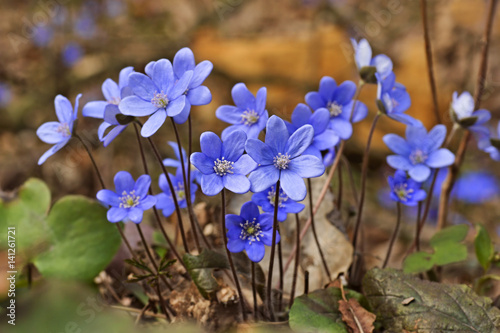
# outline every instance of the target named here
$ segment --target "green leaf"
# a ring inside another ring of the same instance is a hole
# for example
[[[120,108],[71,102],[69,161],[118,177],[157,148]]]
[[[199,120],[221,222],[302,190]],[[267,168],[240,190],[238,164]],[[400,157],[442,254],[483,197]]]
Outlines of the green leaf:
[[[404,272],[409,273],[415,273],[424,272],[430,270],[434,266],[433,255],[425,252],[416,252],[409,255],[405,260],[403,266]]]
[[[467,248],[464,244],[456,243],[444,243],[440,244],[434,248],[435,254],[434,252],[433,258],[434,264],[440,266],[453,263],[462,261],[467,259]]]
[[[50,250],[37,256],[34,261],[35,265],[44,276],[51,276],[66,279],[91,280],[110,263],[121,243],[121,239],[114,225],[106,220],[106,209],[96,201],[82,196],[66,196],[55,203],[49,215],[47,222],[50,229],[52,246]]]
[[[317,332],[340,333],[345,333],[349,332],[346,325],[342,320],[342,316],[339,310],[339,306],[338,302],[342,299],[340,288],[329,288],[314,291],[314,292],[295,298],[294,302],[289,314],[289,324],[293,331],[298,332]],[[357,292],[349,290],[345,290],[347,299],[354,298],[358,300],[363,306],[367,305],[366,300]]]
[[[430,240],[430,246],[434,247],[445,244],[452,243],[458,243],[463,241],[467,235],[469,230],[469,226],[465,224],[461,224],[459,225],[451,226],[443,229],[435,234]]]
[[[392,269],[381,269],[375,268],[368,272],[363,279],[363,290],[368,301],[377,316],[377,320],[383,327],[383,332],[391,333],[407,331],[412,332],[458,332],[462,333],[473,332],[477,333],[498,332],[500,328],[500,309],[492,307],[490,299],[481,297],[476,294],[468,287],[464,285],[450,285],[420,280],[418,277]],[[412,302],[405,304],[404,299],[415,298]]]
[[[486,272],[489,268],[494,255],[494,248],[490,237],[486,229],[481,225],[477,223],[476,228],[477,232],[474,243],[475,248],[476,256],[479,262]]]
[[[31,260],[31,257],[40,252],[47,247],[48,231],[46,220],[46,216],[49,209],[51,198],[50,190],[44,182],[35,178],[29,178],[21,187],[16,198],[10,201],[4,201],[0,200],[0,236],[2,240],[0,247],[0,249],[7,247],[7,242],[2,241],[7,239],[7,227],[15,227],[15,235],[9,234],[15,237],[16,245],[16,254],[27,261]]]
[[[153,273],[146,263],[145,263],[141,260],[137,261],[134,259],[125,259],[124,261],[129,264],[140,269],[148,272]]]
[[[217,252],[205,249],[198,255],[192,255],[188,253],[184,254],[183,260],[189,273],[202,296],[207,299],[211,299],[219,288],[219,285],[213,276],[213,269],[224,269],[229,268],[229,265],[226,256]]]

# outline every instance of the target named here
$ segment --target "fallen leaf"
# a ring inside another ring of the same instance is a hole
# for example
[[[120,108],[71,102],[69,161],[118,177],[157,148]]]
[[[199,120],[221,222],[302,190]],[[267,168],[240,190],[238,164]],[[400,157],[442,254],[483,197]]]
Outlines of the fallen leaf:
[[[342,319],[347,325],[351,333],[372,333],[374,329],[374,323],[376,316],[372,313],[362,307],[356,299],[352,298],[347,301],[339,300],[339,310],[342,315]]]
[[[411,302],[415,300],[415,298],[413,297],[409,297],[405,299],[400,303],[403,305],[407,305],[411,303]]]

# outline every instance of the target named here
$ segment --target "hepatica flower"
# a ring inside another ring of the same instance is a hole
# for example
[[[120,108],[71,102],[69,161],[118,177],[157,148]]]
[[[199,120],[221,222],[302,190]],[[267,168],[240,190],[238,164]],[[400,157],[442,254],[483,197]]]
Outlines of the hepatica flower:
[[[175,205],[173,200],[173,196],[170,190],[165,174],[161,174],[159,178],[159,187],[164,192],[157,195],[156,196],[157,201],[156,206],[157,208],[162,210],[163,216],[169,217],[175,210]],[[182,169],[178,168],[175,176],[170,174],[169,175],[174,188],[175,194],[180,208],[187,208],[187,190],[184,185]],[[191,178],[190,188],[191,196],[191,202],[194,202],[195,198],[195,194],[198,187]]]
[[[43,123],[37,130],[38,137],[44,142],[49,144],[53,144],[55,145],[42,155],[38,161],[38,165],[43,164],[46,160],[46,159],[54,154],[66,145],[72,136],[73,126],[77,117],[79,101],[82,95],[80,94],[76,97],[74,109],[72,106],[70,101],[65,97],[61,95],[57,95],[54,101],[56,113],[58,121]]]
[[[388,178],[388,182],[390,186],[390,196],[393,201],[399,202],[407,206],[415,206],[420,201],[424,200],[426,196],[426,192],[421,189],[421,183],[414,180],[408,177],[405,171],[397,170],[395,173],[394,177],[390,176]]]
[[[440,168],[448,166],[454,163],[455,155],[445,148],[440,148],[446,136],[446,127],[443,125],[436,125],[428,134],[425,127],[420,127],[408,126],[406,130],[406,140],[395,134],[387,134],[382,138],[385,143],[396,155],[391,155],[387,157],[387,161],[390,166],[399,170],[407,171],[412,179],[418,182],[422,182],[428,179],[431,172],[431,168]]]
[[[157,131],[165,121],[167,116],[174,117],[181,113],[186,103],[186,95],[184,94],[193,76],[193,71],[189,70],[184,73],[181,78],[177,81],[175,77],[172,65],[167,59],[161,59],[149,66],[146,71],[147,75],[140,73],[132,73],[129,77],[129,85],[132,91],[133,95],[124,98],[119,105],[119,110],[125,115],[138,117],[145,116],[150,116],[141,129],[141,135],[144,137],[149,137]]]
[[[260,88],[255,97],[247,88],[244,83],[237,83],[232,90],[232,96],[235,106],[227,105],[220,106],[216,111],[216,117],[223,121],[232,125],[223,130],[221,137],[224,139],[231,133],[240,130],[247,134],[247,138],[256,139],[261,131],[265,128],[268,117],[268,113],[265,108],[266,104],[267,91],[265,87]]]
[[[182,167],[181,158],[179,153],[178,144],[177,142],[169,141],[168,143],[172,148],[177,159],[167,158],[163,160],[163,164],[167,167],[180,168]],[[191,172],[191,179],[192,179],[196,180],[199,184],[201,181],[201,173],[191,164],[192,169]],[[188,163],[188,157],[184,148],[182,148],[182,154],[184,165],[187,171]]]
[[[411,105],[411,100],[409,94],[406,90],[405,86],[399,83],[395,82],[395,74],[391,73],[387,78],[382,79],[377,72],[376,76],[379,78],[377,90],[377,106],[381,112],[394,120],[410,126],[422,126],[422,123],[418,120],[404,113]]]
[[[245,146],[245,150],[259,165],[256,170],[251,173],[249,177],[252,192],[260,192],[276,184],[279,179],[284,192],[293,200],[300,201],[306,197],[306,187],[302,178],[318,177],[324,173],[325,168],[321,160],[314,156],[303,154],[313,141],[314,133],[314,128],[310,125],[304,125],[298,129],[290,136],[284,121],[280,118],[276,116],[272,116],[267,123],[266,130],[265,143],[256,139],[248,139]]]
[[[370,45],[366,39],[362,39],[358,42],[351,38],[351,42],[354,49],[354,58],[361,78],[367,83],[377,83],[377,78],[375,77],[375,73],[379,74],[382,80],[389,76],[392,71],[393,67],[392,61],[387,55],[383,54],[378,55],[372,58],[372,50]]]
[[[456,92],[453,93],[450,111],[453,121],[460,126],[469,130],[476,134],[487,136],[489,135],[489,131],[484,125],[491,117],[489,110],[482,109],[474,111],[474,100],[469,92],[465,91],[460,95]]]
[[[273,215],[268,213],[260,214],[258,207],[254,202],[247,202],[242,206],[240,215],[227,214],[225,219],[226,223],[228,242],[227,247],[230,252],[237,253],[245,250],[250,260],[254,262],[260,262],[263,258],[265,254],[265,245],[272,246],[272,239]],[[280,242],[280,236],[278,232],[276,235],[276,243]]]
[[[484,136],[480,141],[479,139],[478,145],[479,149],[480,149],[489,154],[492,159],[496,161],[500,161],[500,121],[497,126],[497,138],[490,137],[488,136]]]
[[[191,155],[191,163],[202,173],[201,178],[201,187],[204,194],[212,196],[217,194],[225,188],[235,193],[241,194],[247,192],[250,188],[250,182],[246,175],[256,168],[256,164],[252,158],[248,155],[244,154],[246,137],[245,133],[241,131],[237,131],[228,135],[226,139],[222,142],[217,135],[211,132],[205,132],[201,135],[200,142],[202,152],[196,152]]]
[[[291,116],[292,123],[286,122],[289,134],[292,135],[296,130],[304,125],[308,124],[313,127],[314,131],[313,141],[303,154],[316,156],[318,159],[322,159],[321,151],[326,150],[334,146],[339,142],[339,138],[334,131],[328,128],[330,115],[326,109],[319,109],[312,113],[309,107],[304,104],[298,104]]]
[[[105,147],[115,139],[128,125],[133,119],[133,117],[126,116],[120,113],[118,106],[122,99],[132,94],[128,84],[129,80],[129,76],[133,71],[133,67],[126,67],[120,71],[118,84],[110,78],[106,79],[102,85],[101,89],[105,100],[101,101],[92,101],[87,103],[83,108],[82,112],[83,116],[96,118],[104,120],[98,130],[98,136],[101,142],[103,142]],[[114,126],[106,136],[105,131],[109,128]]]
[[[293,214],[301,212],[305,207],[303,204],[295,202],[294,200],[290,199],[286,193],[280,188],[279,194],[278,205],[278,221],[282,222],[286,220],[289,212]],[[264,212],[274,213],[276,190],[275,186],[271,186],[271,187],[261,192],[255,193],[252,197],[251,201],[260,206]]]
[[[351,122],[358,122],[366,118],[368,111],[364,103],[357,101],[353,113],[353,100],[356,90],[356,85],[351,81],[345,81],[338,86],[333,78],[325,76],[320,81],[319,91],[310,92],[306,94],[305,99],[307,103],[313,110],[326,109],[330,117],[330,127],[341,139],[345,140],[350,138],[353,131]]]
[[[205,105],[211,103],[212,97],[210,90],[202,84],[211,72],[213,68],[213,64],[209,61],[205,60],[196,65],[193,52],[188,48],[183,48],[176,53],[173,62],[173,68],[175,79],[180,80],[187,71],[192,71],[193,75],[184,94],[186,95],[185,105],[181,113],[173,117],[176,123],[183,123],[187,120],[190,113],[191,105]]]
[[[147,194],[151,183],[151,179],[149,175],[142,175],[135,182],[131,174],[125,171],[120,171],[114,176],[115,192],[107,189],[100,190],[96,196],[98,200],[110,206],[107,215],[108,221],[115,223],[125,220],[129,220],[137,224],[141,222],[143,217],[143,212],[153,207],[156,203],[156,198]]]

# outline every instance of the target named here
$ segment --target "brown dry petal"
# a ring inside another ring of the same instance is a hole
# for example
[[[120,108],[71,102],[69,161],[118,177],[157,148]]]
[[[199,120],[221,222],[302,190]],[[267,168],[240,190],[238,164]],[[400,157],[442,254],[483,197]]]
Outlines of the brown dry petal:
[[[348,325],[350,333],[372,333],[374,329],[374,323],[376,316],[372,313],[362,307],[356,299],[352,298],[347,301],[339,300],[339,310],[342,314],[342,320]]]

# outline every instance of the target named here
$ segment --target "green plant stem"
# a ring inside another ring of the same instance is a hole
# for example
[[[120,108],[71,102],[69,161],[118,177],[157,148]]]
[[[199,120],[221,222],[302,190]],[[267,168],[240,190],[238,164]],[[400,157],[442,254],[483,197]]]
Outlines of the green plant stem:
[[[395,243],[395,241],[399,232],[401,221],[401,203],[397,201],[397,218],[396,227],[392,235],[388,249],[382,268],[386,267],[389,261],[393,247]]]
[[[231,253],[227,247],[228,242],[225,223],[226,209],[225,204],[226,206],[225,189],[222,189],[221,194],[221,200],[222,208],[221,215],[221,231],[223,236],[224,246],[228,259],[233,277],[238,294],[243,321],[246,321],[247,319],[245,308],[243,295],[240,284],[234,264]]]
[[[296,285],[298,274],[298,270],[300,259],[300,222],[299,215],[295,213],[296,223],[296,251],[294,268],[293,273],[293,277],[291,290],[290,295],[289,308],[291,308],[294,302]]]
[[[276,184],[275,200],[274,205],[274,213],[272,235],[272,241],[269,266],[266,293],[266,299],[267,309],[268,315],[271,321],[275,321],[275,317],[274,312],[272,301],[272,282],[275,252],[277,236],[278,220],[277,216],[278,216],[279,197],[280,187],[280,181],[278,180]]]

